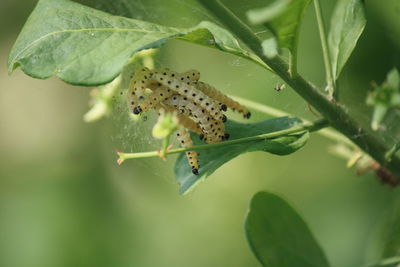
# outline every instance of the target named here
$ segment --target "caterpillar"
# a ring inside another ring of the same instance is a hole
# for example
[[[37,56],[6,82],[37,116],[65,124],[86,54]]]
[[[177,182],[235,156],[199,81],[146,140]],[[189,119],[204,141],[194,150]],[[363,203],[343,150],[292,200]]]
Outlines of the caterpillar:
[[[207,143],[214,143],[223,141],[229,139],[229,134],[225,132],[225,127],[224,123],[227,119],[223,113],[228,107],[234,110],[241,112],[245,118],[249,118],[251,114],[244,106],[218,91],[210,85],[200,81],[200,72],[195,70],[191,70],[181,73],[175,72],[168,69],[154,70],[150,70],[146,68],[142,68],[134,73],[130,82],[128,93],[128,98],[130,110],[136,114],[148,111],[153,108],[157,110],[163,109],[169,112],[177,112],[177,116],[180,127],[176,134],[178,140],[183,147],[189,147],[193,146],[193,142],[189,133],[189,130],[198,134],[201,140]],[[199,172],[198,153],[194,151],[187,151],[186,156],[192,169],[193,174],[197,175]],[[146,93],[146,89],[150,89],[152,93]]]
[[[212,86],[206,83],[202,82],[196,82],[197,86],[196,87],[205,94],[210,97],[220,102],[221,102],[221,109],[226,111],[227,107],[237,111],[243,114],[244,118],[250,118],[251,114],[251,112],[245,107],[238,102],[220,92]]]
[[[163,86],[161,83],[155,82],[148,84],[147,82],[146,84],[149,88],[153,90],[151,94],[141,103],[140,103],[132,109],[134,114],[138,114],[144,112],[145,112],[154,107],[166,99],[175,94],[175,91],[172,91],[169,87]],[[156,71],[153,73],[164,72],[168,72],[168,74],[184,82],[189,83],[192,81],[198,81],[200,77],[200,73],[195,70],[190,70],[181,74],[165,69],[163,70]],[[148,79],[147,74],[144,78]]]
[[[191,100],[205,109],[217,120],[222,119],[220,120],[226,121],[226,116],[222,114],[221,109],[218,103],[213,99],[209,97],[192,85],[179,80],[175,78],[170,73],[166,72],[160,73],[155,72],[151,76],[151,78],[165,86],[169,87],[173,90]]]
[[[185,114],[177,114],[178,121],[180,125],[187,129],[196,133],[200,135],[202,134],[202,131],[198,124]],[[168,112],[174,112],[179,111],[175,108],[164,104],[159,104],[157,107],[158,110],[163,109]]]
[[[200,72],[196,70],[190,70],[181,74],[180,80],[185,82],[185,77],[186,78],[186,82],[188,81],[192,81],[194,82],[199,81],[200,77]],[[184,79],[182,79],[183,77]]]
[[[133,111],[135,106],[136,106],[140,103],[139,102],[143,100],[145,96],[145,90],[148,86],[149,82],[150,70],[147,68],[143,67],[142,69],[136,70],[135,71],[132,76],[128,89],[128,99],[130,110]]]
[[[195,103],[190,101],[186,97],[179,95],[175,95],[165,101],[166,104],[178,108],[178,110],[189,110],[190,114],[199,125],[203,131],[204,135],[204,141],[209,143],[213,143],[225,140],[230,136],[224,133],[225,129],[224,125],[222,121],[216,120],[212,117],[210,113]]]
[[[193,146],[193,142],[191,138],[190,134],[186,129],[182,128],[177,131],[176,135],[177,139],[182,147],[191,147]],[[185,153],[188,160],[190,166],[191,166],[193,174],[198,175],[200,166],[199,167],[198,154],[196,151],[189,151]]]

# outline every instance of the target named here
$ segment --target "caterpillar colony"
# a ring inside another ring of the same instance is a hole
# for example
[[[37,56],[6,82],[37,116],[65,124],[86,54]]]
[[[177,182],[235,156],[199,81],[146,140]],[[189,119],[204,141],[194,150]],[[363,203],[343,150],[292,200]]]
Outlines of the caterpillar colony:
[[[168,112],[177,112],[178,121],[180,126],[176,134],[176,138],[182,147],[189,147],[194,146],[189,130],[199,134],[201,140],[207,143],[214,143],[223,141],[229,139],[229,134],[225,132],[225,128],[224,124],[228,118],[223,114],[229,108],[237,111],[243,114],[244,118],[250,118],[251,114],[248,109],[208,84],[200,81],[200,73],[195,70],[190,70],[183,73],[174,72],[168,69],[152,70],[146,68],[142,68],[135,71],[129,84],[128,95],[129,110],[135,114],[140,114],[152,109],[159,111],[163,109]],[[198,175],[200,166],[198,158],[199,154],[195,151],[187,151],[186,156],[191,167],[193,174]],[[147,93],[145,89],[150,89],[152,93]]]

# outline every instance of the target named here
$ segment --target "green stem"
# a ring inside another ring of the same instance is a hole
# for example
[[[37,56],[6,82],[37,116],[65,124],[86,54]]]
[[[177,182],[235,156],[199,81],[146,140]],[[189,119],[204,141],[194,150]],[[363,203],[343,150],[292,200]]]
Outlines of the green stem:
[[[253,136],[231,140],[218,143],[209,144],[194,146],[186,148],[180,148],[168,150],[166,151],[165,155],[180,153],[188,151],[195,151],[213,148],[226,146],[241,143],[262,140],[271,139],[305,131],[313,132],[321,129],[328,126],[328,122],[325,120],[319,120],[314,123],[307,123],[287,129],[279,131]],[[154,157],[160,157],[160,151],[145,152],[135,153],[127,153],[116,151],[119,156],[118,163],[121,164],[128,159],[132,159]]]
[[[163,139],[162,148],[159,154],[159,156],[164,159],[167,154],[168,147],[170,143],[170,138],[171,134],[169,134]]]
[[[387,162],[391,161],[393,156],[394,156],[396,152],[400,150],[400,142],[396,143],[390,150],[389,149],[385,155],[385,158]]]
[[[252,32],[250,28],[228,9],[219,0],[197,0],[212,13],[233,33],[244,43],[279,76],[302,97],[315,108],[329,121],[330,125],[350,139],[378,162],[384,166],[389,170],[392,171],[395,176],[400,177],[400,157],[394,157],[390,162],[386,163],[385,156],[388,149],[383,143],[381,143],[379,137],[372,134],[362,127],[363,126],[349,116],[348,111],[333,99],[332,101],[311,84],[304,80],[301,75],[297,75],[292,78],[288,72],[287,65],[279,56],[273,58],[269,58],[264,55],[261,44],[261,40]]]
[[[236,96],[230,95],[230,97],[251,109],[261,112],[270,116],[278,117],[282,117],[286,116],[290,117],[294,117],[294,115],[275,108],[244,98]],[[338,142],[343,143],[351,147],[355,147],[354,143],[353,143],[347,138],[340,133],[332,129],[325,128],[317,132],[319,134],[325,137]],[[305,123],[312,123],[305,119],[299,118]]]

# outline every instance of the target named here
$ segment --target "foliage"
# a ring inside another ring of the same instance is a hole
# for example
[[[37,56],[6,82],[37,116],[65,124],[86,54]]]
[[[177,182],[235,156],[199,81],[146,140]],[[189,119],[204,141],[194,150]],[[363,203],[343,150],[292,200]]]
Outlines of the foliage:
[[[87,122],[98,119],[110,109],[112,95],[125,84],[131,73],[124,72],[140,51],[159,47],[171,39],[181,40],[215,49],[247,59],[275,73],[319,111],[329,124],[349,138],[374,160],[375,171],[380,178],[399,176],[398,144],[392,150],[376,135],[370,133],[348,113],[346,107],[332,99],[299,75],[296,70],[297,44],[302,17],[309,6],[311,0],[279,0],[266,7],[248,11],[247,15],[250,22],[270,29],[275,38],[262,40],[252,32],[248,26],[217,0],[199,0],[208,10],[218,17],[228,30],[210,21],[204,21],[194,27],[182,29],[151,23],[147,21],[112,15],[68,0],[40,0],[24,27],[9,56],[8,67],[10,72],[19,67],[30,76],[43,79],[55,76],[71,84],[91,86],[109,83],[100,89],[94,109],[86,117]],[[296,118],[282,117],[251,124],[243,124],[228,120],[226,127],[231,136],[231,141],[220,144],[201,145],[198,136],[192,134],[196,145],[193,149],[202,150],[200,163],[202,167],[198,176],[194,175],[188,167],[182,153],[185,149],[168,151],[168,138],[177,125],[171,116],[160,121],[154,132],[157,137],[165,138],[161,157],[174,153],[181,153],[175,165],[175,174],[181,186],[180,193],[186,193],[225,163],[244,152],[263,151],[279,155],[286,155],[294,152],[304,146],[309,137],[309,130],[318,130],[325,126],[313,128],[317,123],[309,125]],[[263,192],[255,195],[251,202],[250,211],[246,220],[246,232],[251,248],[263,266],[303,266],[326,267],[329,263],[306,223],[289,204],[276,195]],[[331,71],[333,83],[327,75],[327,84],[335,84],[357,44],[366,24],[364,5],[362,0],[339,0],[332,15],[328,39],[325,38],[323,21],[318,20],[326,69],[327,73]],[[376,130],[382,126],[384,117],[390,109],[399,107],[400,78],[397,69],[392,69],[383,84],[376,87],[367,100],[367,104],[375,108],[371,123],[372,129]],[[398,206],[384,241],[386,245],[377,266],[391,266],[398,263],[399,249]],[[282,47],[291,52],[291,58],[288,63],[280,57]],[[131,158],[154,156],[158,153],[135,154]],[[124,153],[120,153],[120,163],[127,158]],[[322,12],[316,8],[317,17],[322,18]],[[342,144],[350,150],[356,146]],[[315,6],[319,7],[319,0],[314,0]],[[389,150],[390,160],[386,157]],[[241,42],[247,45],[245,49]]]
[[[358,40],[362,33],[366,24],[365,12],[363,3],[359,0],[340,0],[336,5],[334,12],[331,18],[330,30],[328,38],[330,51],[330,55],[334,79],[338,79],[340,74],[356,45]]]
[[[90,86],[103,84],[111,81],[119,74],[132,55],[141,50],[159,47],[172,37],[217,49],[253,60],[261,65],[266,66],[257,56],[243,49],[229,32],[210,22],[204,22],[193,28],[185,29],[179,29],[113,15],[87,7],[81,5],[68,0],[41,0],[27,21],[9,56],[8,67],[10,72],[20,66],[24,72],[32,77],[44,79],[55,75],[70,84]]]
[[[373,117],[371,123],[371,128],[377,131],[383,121],[385,116],[390,108],[395,108],[400,109],[400,78],[398,70],[394,67],[388,74],[385,82],[379,86],[375,86],[374,90],[369,94],[366,101],[367,105],[374,107]]]
[[[272,32],[276,38],[277,48],[287,48],[291,52],[293,57],[296,58],[297,48],[298,34],[302,17],[303,17],[305,11],[311,0],[301,0],[297,1],[285,0],[280,1],[276,1],[269,6],[261,9],[248,11],[247,15],[250,21],[255,24],[262,24]],[[276,55],[270,51],[274,51],[275,42],[270,39],[263,42],[264,53],[271,58]]]
[[[177,180],[180,184],[180,193],[185,193],[198,183],[208,176],[225,163],[243,153],[257,151],[263,151],[278,155],[287,155],[296,151],[305,145],[309,136],[307,131],[296,135],[284,136],[272,139],[252,141],[229,145],[218,148],[210,149],[201,152],[200,162],[201,170],[199,175],[194,175],[187,164],[185,157],[181,154],[176,162],[175,169]],[[230,139],[233,140],[262,134],[275,132],[295,127],[297,125],[301,125],[301,120],[294,118],[282,117],[251,124],[245,124],[232,121],[227,121],[226,126],[227,132],[231,133]],[[193,133],[193,140],[195,140],[195,144],[201,144],[198,136]]]
[[[304,267],[328,267],[329,265],[325,255],[312,234],[306,223],[301,217],[288,203],[278,196],[274,194],[265,192],[259,192],[253,196],[250,205],[250,209],[246,219],[245,225],[247,238],[254,253],[259,260],[264,266],[277,267],[289,267],[293,266]]]

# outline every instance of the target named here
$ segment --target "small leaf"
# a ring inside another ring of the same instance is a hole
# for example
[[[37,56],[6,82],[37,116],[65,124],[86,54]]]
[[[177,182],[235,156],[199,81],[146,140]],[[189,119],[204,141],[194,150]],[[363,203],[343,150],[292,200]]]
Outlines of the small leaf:
[[[264,24],[274,35],[277,39],[280,48],[287,47],[295,58],[296,56],[296,51],[299,27],[301,22],[301,20],[307,7],[311,0],[277,0],[272,4],[264,8],[248,11],[247,16],[250,22],[254,24]]]
[[[122,78],[119,76],[112,81],[112,82],[102,86],[98,88],[93,89],[90,94],[91,98],[90,104],[92,105],[91,109],[83,117],[85,122],[94,122],[99,120],[110,113],[112,106],[112,101],[116,91],[117,91],[120,86]]]
[[[397,69],[395,68],[394,68],[387,74],[387,78],[386,81],[388,84],[390,86],[399,91],[400,91],[400,75]]]
[[[251,199],[250,210],[245,221],[245,228],[248,241],[252,250],[263,266],[274,267],[328,267],[329,265],[325,255],[306,223],[296,211],[284,200],[275,194],[264,192],[259,192]]]
[[[366,104],[369,106],[373,106],[374,108],[373,114],[371,122],[371,128],[374,130],[378,130],[384,119],[387,113],[390,108],[395,108],[400,109],[400,79],[399,74],[396,68],[393,68],[387,75],[386,80],[380,85],[375,87],[373,91],[369,93],[366,100]]]
[[[371,127],[374,131],[378,130],[380,126],[383,121],[386,114],[388,110],[388,107],[383,105],[376,105],[374,109],[371,121]]]
[[[113,15],[67,0],[40,0],[37,6],[30,16],[18,38],[9,56],[8,67],[10,72],[20,66],[25,73],[33,77],[44,79],[55,75],[68,83],[88,86],[103,84],[111,81],[122,71],[123,67],[131,56],[141,50],[159,47],[169,39],[176,38],[217,49],[240,56],[253,61],[269,69],[257,56],[241,48],[238,42],[229,32],[210,22],[204,22],[193,28],[183,29],[163,26],[147,22]]]
[[[158,139],[162,139],[167,137],[171,135],[178,127],[178,120],[176,116],[176,114],[170,113],[161,112],[157,122],[154,126],[152,130],[152,136]]]
[[[328,42],[330,50],[330,56],[332,65],[333,75],[336,80],[339,77],[340,73],[354,49],[359,38],[363,31],[366,24],[366,18],[363,4],[361,0],[339,0],[336,5],[335,9],[331,18],[331,22],[330,31],[328,37]]]
[[[286,155],[294,152],[304,146],[309,136],[307,131],[300,134],[281,137],[273,139],[252,141],[238,144],[234,144],[216,148],[199,151],[200,168],[198,176],[193,174],[184,154],[181,154],[178,158],[175,165],[175,170],[176,178],[180,185],[180,193],[183,194],[194,188],[194,186],[211,174],[225,163],[239,155],[248,152],[259,151],[263,151],[279,155]],[[230,140],[253,136],[266,133],[278,131],[291,128],[301,123],[298,118],[280,117],[252,124],[244,124],[229,120],[225,123],[226,132],[230,134]],[[203,144],[195,133],[191,135],[195,145]]]

